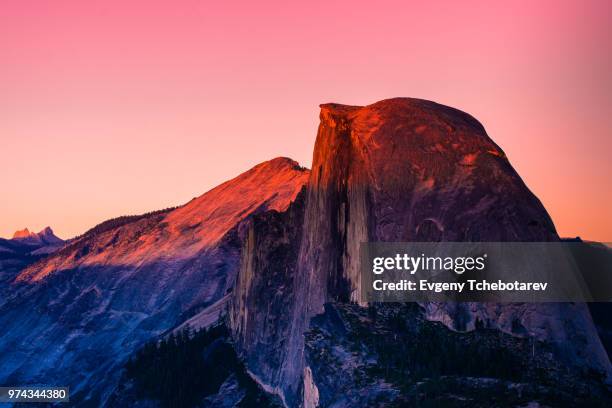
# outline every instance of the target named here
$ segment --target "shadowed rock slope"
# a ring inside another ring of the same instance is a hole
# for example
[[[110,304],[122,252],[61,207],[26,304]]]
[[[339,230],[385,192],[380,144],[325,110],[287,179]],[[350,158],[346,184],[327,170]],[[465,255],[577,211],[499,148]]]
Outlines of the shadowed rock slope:
[[[0,346],[0,384],[26,384],[41,383],[64,384],[71,387],[71,401],[99,405],[104,404],[119,379],[120,369],[128,356],[145,342],[171,329],[192,315],[223,298],[233,287],[239,262],[238,223],[256,212],[284,211],[307,181],[308,172],[291,159],[279,158],[261,164],[180,207],[168,212],[157,212],[97,233],[86,234],[58,252],[29,266],[18,275],[8,298],[1,299],[0,320],[3,330]]]

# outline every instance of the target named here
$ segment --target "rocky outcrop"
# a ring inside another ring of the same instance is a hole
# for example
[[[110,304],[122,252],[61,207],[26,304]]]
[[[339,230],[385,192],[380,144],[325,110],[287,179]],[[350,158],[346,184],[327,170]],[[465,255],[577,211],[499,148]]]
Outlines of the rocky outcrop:
[[[284,396],[285,402],[292,406],[301,404],[305,395],[325,398],[316,392],[316,379],[304,359],[304,334],[313,316],[323,312],[326,302],[360,302],[359,244],[369,241],[558,241],[553,223],[540,202],[528,189],[512,167],[503,151],[489,138],[481,124],[471,116],[455,109],[424,100],[397,98],[362,107],[328,104],[322,105],[310,179],[307,187],[301,235],[292,235],[291,242],[300,244],[296,260],[283,254],[283,265],[295,265],[295,272],[279,272],[268,249],[271,242],[282,242],[287,227],[296,234],[298,227],[275,226],[282,231],[275,241],[264,231],[250,235],[245,248],[238,285],[240,312],[235,314],[234,328],[246,360],[276,353],[274,358],[262,358],[250,366],[260,380]],[[609,374],[610,364],[600,343],[587,310],[583,305],[569,304],[526,305],[468,304],[423,304],[425,317],[443,323],[452,330],[473,330],[477,321],[504,332],[530,336],[555,344],[558,356],[573,365],[590,367]],[[272,280],[283,293],[283,315],[270,308],[270,302],[257,302],[276,288],[269,283],[266,291],[252,289]],[[250,316],[266,324],[266,330],[274,334],[269,344],[258,338],[262,323],[249,327]]]
[[[0,299],[0,323],[4,329],[0,349],[0,384],[56,383],[71,386],[71,401],[103,406],[119,379],[122,365],[130,354],[145,342],[167,332],[210,306],[215,308],[232,289],[238,269],[241,246],[238,227],[241,222],[257,213],[286,210],[308,180],[308,171],[290,159],[280,158],[263,163],[174,210],[151,213],[147,216],[127,218],[108,227],[99,228],[73,241],[63,249],[29,266],[21,272],[10,286],[10,296]]]
[[[21,239],[30,237],[30,236],[34,234],[30,232],[28,228],[23,228],[25,229],[15,231],[15,232],[13,235],[12,239]]]
[[[15,232],[12,239],[27,244],[44,246],[42,245],[51,245],[55,246],[64,244],[64,241],[55,235],[53,231],[49,226],[37,233],[31,232],[26,228]]]

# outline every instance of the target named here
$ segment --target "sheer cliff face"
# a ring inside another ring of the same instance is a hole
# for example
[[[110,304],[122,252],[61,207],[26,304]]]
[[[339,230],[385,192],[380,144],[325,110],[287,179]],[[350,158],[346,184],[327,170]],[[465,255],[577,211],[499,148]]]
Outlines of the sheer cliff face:
[[[182,206],[172,211],[156,213],[98,233],[88,234],[72,242],[61,250],[23,270],[10,289],[11,296],[0,300],[0,324],[4,329],[0,349],[0,383],[59,383],[68,385],[77,401],[88,399],[92,405],[102,405],[118,381],[121,366],[127,357],[143,343],[173,328],[199,311],[212,309],[208,320],[215,321],[222,309],[217,307],[234,285],[240,259],[239,224],[253,214],[286,210],[308,180],[308,172],[291,159],[279,158],[259,165]]]
[[[278,358],[259,361],[249,367],[255,375],[283,396],[289,405],[316,398],[316,376],[306,364],[303,333],[308,328],[311,317],[323,311],[324,304],[329,301],[358,301],[360,278],[358,264],[360,243],[367,241],[549,241],[558,239],[553,223],[538,199],[531,193],[510,165],[504,153],[488,136],[480,123],[463,112],[428,101],[402,98],[382,101],[366,107],[326,104],[321,106],[320,123],[306,196],[302,228],[290,227],[290,237],[281,239],[299,243],[296,263],[288,261],[287,279],[275,280],[292,304],[283,304],[283,313],[270,309],[267,302],[257,303],[256,296],[266,296],[262,284],[271,280],[257,275],[258,270],[269,276],[273,257],[263,251],[270,243],[269,232],[254,228],[244,252],[238,287],[244,311],[235,314],[239,342],[247,358],[253,358],[250,353],[269,353],[274,350]],[[559,344],[563,356],[571,356],[572,363],[584,364],[608,371],[609,365],[585,306],[568,304],[532,305],[453,304],[425,304],[424,308],[429,319],[441,321],[451,329],[471,330],[477,318],[489,325],[511,333],[518,326],[530,335]],[[251,340],[258,332],[249,333],[249,316],[255,315],[256,325],[268,325],[267,331],[277,330],[266,347],[263,340]]]
[[[229,312],[229,319],[236,345],[242,356],[252,376],[260,381],[267,390],[284,398],[283,379],[280,367],[289,360],[286,355],[292,321],[290,314],[298,301],[294,287],[297,277],[297,256],[301,243],[304,208],[304,189],[286,211],[261,213],[244,222],[241,227],[243,242],[241,264],[234,291],[231,296]]]
[[[320,301],[334,297],[356,299],[359,284],[358,247],[361,241],[547,241],[558,239],[553,224],[543,207],[512,168],[503,152],[488,136],[480,123],[463,112],[427,101],[403,98],[382,101],[366,107],[353,107],[331,104],[321,105],[321,123],[315,148],[305,224],[306,238],[301,256],[308,269],[322,273],[327,288],[317,296]]]

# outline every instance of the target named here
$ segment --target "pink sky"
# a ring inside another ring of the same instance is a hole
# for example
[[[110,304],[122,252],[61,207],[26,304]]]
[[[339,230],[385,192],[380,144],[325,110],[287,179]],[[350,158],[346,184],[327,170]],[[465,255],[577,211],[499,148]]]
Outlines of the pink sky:
[[[119,215],[139,213],[180,204],[266,159],[286,155],[309,167],[318,120],[318,103],[367,104],[394,96],[420,97],[456,107],[478,117],[494,140],[503,148],[519,173],[550,212],[561,235],[612,242],[612,163],[612,1],[527,1],[504,5],[499,2],[379,1],[364,4],[354,1],[261,2],[4,0],[0,9],[0,161],[1,165],[0,236],[8,236],[22,227],[38,230],[49,224],[63,238],[78,234],[101,221]]]

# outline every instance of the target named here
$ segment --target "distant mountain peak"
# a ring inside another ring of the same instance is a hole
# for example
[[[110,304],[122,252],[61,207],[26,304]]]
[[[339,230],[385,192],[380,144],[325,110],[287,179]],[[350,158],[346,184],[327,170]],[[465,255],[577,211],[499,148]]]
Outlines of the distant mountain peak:
[[[53,237],[57,238],[54,233],[51,227],[47,226],[37,234],[38,236]]]
[[[63,243],[63,240],[56,236],[51,228],[48,226],[37,233],[32,232],[27,228],[16,231],[13,235],[12,239],[21,241],[27,243],[46,245],[50,245],[59,244]]]
[[[30,237],[33,233],[31,233],[27,227],[23,229],[15,231],[15,232],[13,235],[12,239],[21,239]]]
[[[270,160],[263,162],[255,167],[263,167],[275,169],[281,169],[285,168],[292,169],[305,169],[298,162],[290,158],[286,157],[277,157]]]

